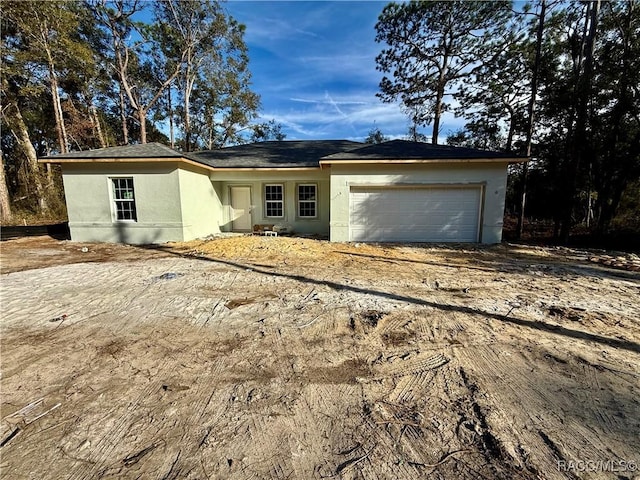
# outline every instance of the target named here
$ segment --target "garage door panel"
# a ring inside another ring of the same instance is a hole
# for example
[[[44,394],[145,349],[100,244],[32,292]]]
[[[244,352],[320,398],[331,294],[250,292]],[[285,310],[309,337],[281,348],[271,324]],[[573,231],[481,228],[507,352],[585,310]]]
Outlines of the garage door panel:
[[[478,240],[479,215],[481,195],[481,187],[463,188],[440,187],[416,188],[371,187],[353,187],[350,196],[350,236],[352,241],[395,242],[474,242]]]

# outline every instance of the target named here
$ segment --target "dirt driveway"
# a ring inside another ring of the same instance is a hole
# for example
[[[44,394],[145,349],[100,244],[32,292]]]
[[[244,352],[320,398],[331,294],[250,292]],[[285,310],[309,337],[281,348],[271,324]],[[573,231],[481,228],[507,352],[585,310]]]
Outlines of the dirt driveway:
[[[640,452],[640,274],[591,264],[582,252],[528,247],[412,247],[339,244],[304,239],[235,237],[149,249],[28,239],[2,242],[2,302],[0,472],[5,478],[296,479],[333,478],[355,479],[636,478]]]

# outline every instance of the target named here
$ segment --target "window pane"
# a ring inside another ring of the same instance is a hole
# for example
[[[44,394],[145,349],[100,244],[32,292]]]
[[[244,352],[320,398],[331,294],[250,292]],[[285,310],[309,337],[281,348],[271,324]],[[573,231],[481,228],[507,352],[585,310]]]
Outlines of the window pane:
[[[299,205],[299,216],[302,217],[315,217],[316,215],[316,206],[315,202],[300,202]]]
[[[266,185],[265,188],[265,196],[266,200],[283,200],[283,189],[282,185]]]
[[[113,179],[114,185],[114,197],[118,200],[123,199],[127,199],[134,200],[133,183],[133,179],[128,178],[128,179],[121,178],[119,179]]]
[[[269,217],[282,217],[283,215],[283,211],[282,202],[267,202],[266,207],[266,216]]]
[[[117,220],[136,220],[135,203],[128,201],[116,201],[117,215]]]
[[[311,200],[316,200],[316,185],[299,185],[298,188],[298,198],[300,201]]]
[[[136,221],[137,219],[133,181],[133,178],[112,178],[116,220],[125,220]]]
[[[279,185],[265,185],[264,189],[265,193],[265,217],[283,217],[284,213],[284,189],[283,185]]]
[[[316,217],[317,213],[316,211],[317,189],[317,185],[298,185],[297,194],[298,192],[298,217]]]

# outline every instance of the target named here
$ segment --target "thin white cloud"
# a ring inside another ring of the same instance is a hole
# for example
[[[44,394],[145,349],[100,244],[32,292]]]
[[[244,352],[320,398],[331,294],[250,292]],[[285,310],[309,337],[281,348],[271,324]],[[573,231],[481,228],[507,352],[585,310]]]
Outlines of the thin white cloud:
[[[295,102],[303,103],[316,104],[320,104],[325,103],[325,102],[317,100],[311,99],[298,98],[294,97],[290,97],[289,100]]]
[[[352,10],[346,3],[341,5],[330,2],[271,1],[231,1],[226,6],[231,15],[238,19],[247,26],[244,37],[248,44],[255,43],[266,49],[276,51],[286,47],[289,54],[293,53],[300,42],[312,42],[316,44],[333,44],[332,29],[336,22],[336,15],[344,13],[345,9]]]
[[[331,103],[326,100],[323,100],[306,98],[290,97],[289,100],[295,102],[315,104],[326,104]],[[361,101],[353,101],[337,100],[339,101],[334,100],[333,103],[340,105],[367,105],[369,102]]]
[[[375,69],[375,54],[368,54],[356,55],[340,52],[334,54],[326,55],[303,56],[292,58],[290,61],[313,73],[313,79],[324,78],[348,78],[352,82],[366,83],[373,85],[377,85],[381,78],[381,74]]]
[[[376,99],[374,91],[364,91],[351,95],[330,93],[326,91],[324,96],[314,95],[303,95],[291,97],[295,101],[287,105],[286,109],[275,108],[266,110],[262,116],[265,119],[273,119],[287,127],[296,138],[355,138],[364,139],[370,130],[375,126],[379,128],[388,136],[404,135],[407,129],[407,121],[405,115],[397,104],[385,104]]]
[[[352,120],[349,115],[347,115],[333,99],[327,90],[325,93],[325,97],[338,114],[342,116],[343,118],[349,125],[355,134],[357,134],[357,130],[354,125]]]
[[[334,108],[336,112],[344,118],[348,118],[348,116],[342,111],[338,105],[332,98],[328,91],[325,91],[325,97],[327,100],[328,104],[332,106]]]

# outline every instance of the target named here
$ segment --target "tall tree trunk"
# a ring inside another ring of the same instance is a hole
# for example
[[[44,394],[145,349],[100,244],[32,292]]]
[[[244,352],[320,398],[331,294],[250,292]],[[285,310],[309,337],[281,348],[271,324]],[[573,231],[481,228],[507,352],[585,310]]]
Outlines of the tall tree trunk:
[[[437,146],[440,127],[440,122],[442,113],[446,84],[446,75],[448,70],[450,54],[449,45],[446,45],[444,54],[441,65],[436,94],[436,100],[434,114],[434,120],[432,136],[432,144]]]
[[[608,136],[605,161],[614,165],[617,157],[633,156],[632,150],[638,151],[637,146],[630,145],[622,139],[624,130],[623,125],[624,119],[630,115],[636,119],[636,127],[640,125],[640,120],[634,113],[634,92],[632,86],[637,80],[631,75],[622,75],[616,85],[616,100],[611,113],[610,122],[611,128]],[[604,188],[600,188],[598,192],[598,201],[602,206],[596,227],[599,234],[606,233],[614,216],[622,195],[628,183],[629,177],[620,172],[614,174],[608,173]],[[635,32],[633,24],[634,8],[638,8],[640,4],[631,2],[626,2],[626,15],[617,22],[620,37],[623,45],[622,62],[622,71],[627,72],[632,71],[634,58],[631,47]],[[589,170],[589,186],[592,187],[592,164],[590,161]],[[591,199],[589,195],[588,202],[591,207]]]
[[[169,120],[170,142],[170,148],[175,148],[174,125],[173,111],[172,102],[171,91],[171,87],[167,88],[167,93]]]
[[[61,104],[60,96],[59,95],[57,78],[54,73],[51,79],[51,91],[54,107],[54,113],[58,138],[58,142],[60,150],[60,153],[68,153],[68,141]]]
[[[58,81],[53,56],[49,48],[45,48],[48,61],[50,87],[52,98],[55,122],[59,148],[61,153],[67,153],[69,144],[66,130],[58,87]],[[47,45],[46,36],[49,32],[43,32],[44,44]]]
[[[146,109],[139,108],[137,111],[140,127],[140,142],[143,144],[147,144],[146,119],[147,121],[146,114],[147,113]]]
[[[208,151],[213,149],[214,139],[214,126],[208,122],[208,138],[207,147]],[[207,115],[209,115],[209,112],[207,112]]]
[[[611,193],[605,196],[607,200],[601,203],[601,211],[599,217],[597,230],[600,235],[606,234],[617,209],[628,182],[624,181],[621,181],[613,188],[608,189]]]
[[[577,185],[577,176],[587,148],[587,141],[588,101],[590,97],[593,71],[593,57],[601,0],[587,3],[587,19],[588,29],[584,40],[583,67],[577,80],[576,91],[576,101],[577,107],[575,127],[569,161],[567,176],[568,184],[566,190],[566,197],[563,205],[560,234],[561,241],[567,244],[572,226],[572,215]]]
[[[186,152],[191,152],[191,130],[190,115],[189,108],[190,110],[189,100],[186,96],[184,102],[184,121],[185,139],[185,143],[184,147]]]
[[[542,43],[543,39],[546,9],[546,0],[541,0],[541,7],[536,37],[536,48],[531,83],[530,97],[528,107],[528,120],[526,140],[526,156],[530,159],[532,152],[532,140],[535,123],[535,108],[538,86]],[[528,178],[528,162],[524,162],[522,169],[522,179],[520,201],[520,205],[516,235],[519,240],[523,236],[525,213]]]
[[[103,148],[107,147],[107,143],[104,135],[102,129],[99,116],[96,108],[92,102],[89,108],[92,121],[96,135],[99,141],[100,147]]]
[[[30,139],[28,130],[20,111],[17,103],[13,102],[9,105],[12,107],[7,115],[9,125],[14,134],[20,148],[25,156],[27,168],[29,173],[30,180],[34,185],[40,211],[45,213],[48,209],[48,205],[45,196],[45,190],[42,183],[41,174],[35,149]]]
[[[511,105],[505,103],[505,107],[506,107],[509,113],[509,122],[508,133],[506,141],[505,149],[507,152],[511,152],[513,147],[513,140],[516,128],[516,123],[514,110]]]
[[[125,96],[123,90],[122,84],[120,83],[119,93],[120,107],[120,114],[122,131],[123,139],[123,144],[128,146],[129,142],[129,138],[127,120],[127,112],[126,107]]]
[[[437,92],[433,126],[432,139],[431,143],[434,145],[438,145],[438,139],[440,127],[440,123],[442,112],[442,107],[444,95],[444,90],[445,86],[442,82],[438,87]]]
[[[191,64],[188,63],[186,68],[184,90],[183,94],[184,108],[184,120],[185,142],[185,151],[190,152],[192,147],[191,142],[192,134],[190,112],[190,99],[193,89],[195,79],[191,73]]]
[[[8,189],[5,173],[4,157],[0,149],[0,217],[3,224],[5,224],[11,220],[12,214]]]
[[[588,230],[591,226],[592,208],[592,189],[593,181],[592,183],[593,163],[589,161],[588,176],[588,186],[586,212],[586,218],[585,222]]]

